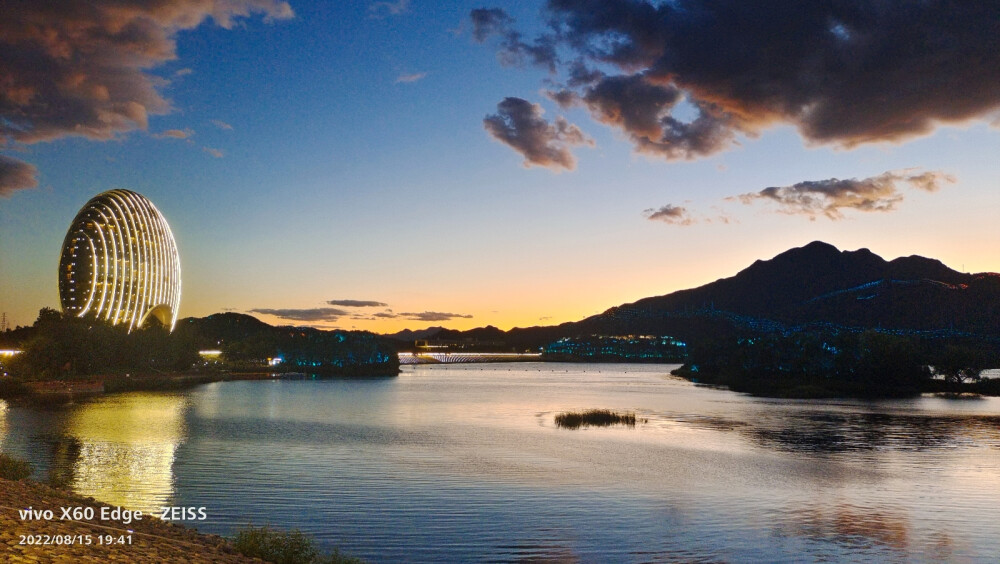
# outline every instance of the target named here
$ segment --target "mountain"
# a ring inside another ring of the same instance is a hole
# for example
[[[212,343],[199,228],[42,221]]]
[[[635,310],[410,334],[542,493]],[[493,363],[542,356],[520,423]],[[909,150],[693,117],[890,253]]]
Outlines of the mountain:
[[[400,341],[411,341],[432,338],[442,331],[449,331],[444,328],[445,327],[436,326],[418,330],[405,329],[395,333],[387,334],[383,334],[384,337]]]
[[[1000,338],[1000,273],[965,274],[949,268],[939,261],[919,256],[902,257],[888,262],[867,249],[846,252],[819,241],[783,252],[769,260],[759,260],[735,275],[695,288],[615,306],[602,313],[577,322],[550,327],[515,328],[505,334],[505,340],[513,346],[537,346],[559,338],[589,335],[666,334],[688,339],[750,331],[761,332],[790,330],[802,326],[829,325],[858,329],[874,328],[902,332],[968,333]]]

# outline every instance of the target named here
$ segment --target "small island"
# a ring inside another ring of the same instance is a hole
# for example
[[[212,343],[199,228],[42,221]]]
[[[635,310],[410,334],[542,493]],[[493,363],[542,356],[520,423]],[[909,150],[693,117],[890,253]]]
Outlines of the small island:
[[[557,427],[571,429],[577,429],[583,427],[592,426],[605,427],[615,425],[623,425],[634,428],[637,421],[635,414],[630,412],[626,413],[619,413],[605,409],[591,409],[581,412],[565,412],[557,414],[554,419]]]

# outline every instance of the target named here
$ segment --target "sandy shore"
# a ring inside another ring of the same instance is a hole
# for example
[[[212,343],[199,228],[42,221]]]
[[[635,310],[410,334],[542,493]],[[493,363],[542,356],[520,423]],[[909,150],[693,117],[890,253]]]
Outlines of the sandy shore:
[[[192,529],[168,523],[147,515],[126,524],[126,519],[111,513],[114,508],[90,498],[81,497],[31,481],[12,481],[0,479],[0,560],[7,562],[105,562],[212,563],[263,562],[239,555],[227,540],[217,536],[201,534]],[[37,511],[51,510],[52,518],[23,519],[19,511],[29,507]],[[63,508],[81,508],[78,517],[92,507],[93,518],[75,520],[72,514],[61,520]],[[100,517],[104,507],[106,518]],[[45,541],[52,544],[36,544]]]

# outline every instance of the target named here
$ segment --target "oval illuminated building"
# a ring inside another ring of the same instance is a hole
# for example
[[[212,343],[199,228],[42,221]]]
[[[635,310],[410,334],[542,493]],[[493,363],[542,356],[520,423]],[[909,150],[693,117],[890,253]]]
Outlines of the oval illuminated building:
[[[92,315],[116,325],[120,323],[127,324],[130,331],[153,317],[172,331],[176,321],[181,292],[181,275],[178,251],[168,223],[156,207],[144,196],[130,190],[114,189],[97,195],[85,204],[73,221],[64,240],[59,268],[59,292],[64,312],[82,317]]]

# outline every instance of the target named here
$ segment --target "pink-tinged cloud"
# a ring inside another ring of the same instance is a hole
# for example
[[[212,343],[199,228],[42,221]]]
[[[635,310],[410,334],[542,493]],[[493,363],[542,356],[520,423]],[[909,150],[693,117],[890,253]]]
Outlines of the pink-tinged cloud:
[[[224,154],[221,150],[214,148],[209,147],[205,146],[207,147],[202,147],[203,151],[215,158],[223,158]]]
[[[594,141],[583,133],[578,127],[559,115],[552,124],[542,117],[544,112],[541,106],[516,97],[508,97],[498,104],[497,113],[486,117],[483,122],[485,129],[495,139],[509,146],[523,156],[525,167],[538,166],[545,167],[555,171],[573,170],[577,161],[570,150],[572,146],[594,146]]]
[[[644,210],[643,215],[648,219],[654,221],[660,221],[669,224],[683,226],[688,226],[695,223],[688,210],[684,207],[668,204],[657,209],[651,208]]]
[[[188,139],[195,134],[194,130],[188,128],[182,129],[184,130],[174,129],[166,130],[159,134],[155,134],[154,137],[159,138]]]
[[[158,0],[146,2],[124,2],[120,0],[102,0],[57,2],[45,0],[15,0],[4,3],[0,20],[0,140],[31,144],[74,135],[103,141],[135,129],[147,129],[149,116],[167,113],[172,107],[159,91],[169,82],[149,73],[150,69],[177,58],[175,37],[180,31],[193,29],[209,19],[221,27],[230,28],[238,18],[260,13],[268,20],[290,18],[294,14],[288,3],[278,0]]]
[[[228,123],[221,120],[214,119],[209,121],[211,123],[220,129],[225,130],[233,130],[233,126]]]
[[[0,155],[0,197],[9,197],[16,191],[33,188],[38,185],[37,176],[37,169],[34,165],[4,155]]]
[[[955,177],[940,171],[917,172],[912,169],[899,171],[889,171],[877,176],[863,179],[840,179],[834,178],[816,181],[804,181],[788,186],[767,188],[755,193],[744,194],[728,199],[737,199],[748,206],[762,200],[777,203],[781,213],[806,216],[813,220],[819,215],[823,215],[834,221],[844,218],[843,210],[852,209],[865,212],[886,212],[895,210],[905,197],[900,188],[905,187],[931,192],[939,190],[943,183],[955,183]]]

